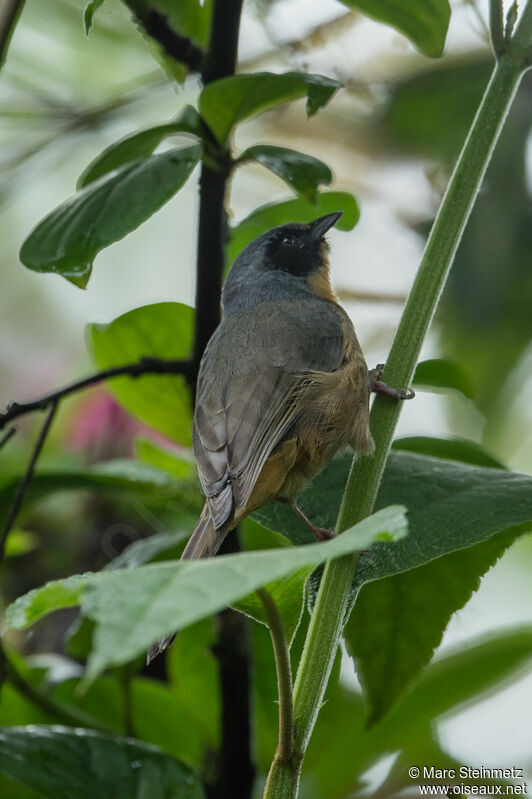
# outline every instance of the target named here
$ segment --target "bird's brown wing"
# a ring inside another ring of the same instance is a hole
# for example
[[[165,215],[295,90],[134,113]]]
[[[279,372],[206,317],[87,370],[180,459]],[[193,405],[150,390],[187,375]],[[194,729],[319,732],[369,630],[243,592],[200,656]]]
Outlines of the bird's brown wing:
[[[205,353],[199,378],[194,429],[194,451],[200,478],[216,529],[222,527],[236,509],[244,508],[267,458],[298,418],[305,400],[305,388],[311,378],[306,376],[311,370],[334,371],[343,362],[344,342],[340,319],[333,307],[319,300],[293,303],[264,303],[259,309],[234,314],[220,326]]]

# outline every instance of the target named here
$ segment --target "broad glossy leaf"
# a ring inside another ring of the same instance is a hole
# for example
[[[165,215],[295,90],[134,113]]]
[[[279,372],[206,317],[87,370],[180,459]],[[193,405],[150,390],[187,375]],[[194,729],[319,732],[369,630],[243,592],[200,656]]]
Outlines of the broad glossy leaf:
[[[430,359],[421,362],[417,365],[413,380],[414,386],[429,389],[445,389],[449,388],[454,389],[462,393],[470,399],[473,395],[473,388],[468,375],[464,369],[457,363],[444,359]]]
[[[53,211],[32,231],[22,246],[20,256],[22,263],[33,271],[57,273],[84,289],[90,277],[94,258],[102,249],[123,238],[151,216],[175,194],[187,180],[201,156],[200,145],[176,149],[131,162],[87,187]]]
[[[91,0],[87,4],[84,11],[84,24],[85,34],[88,36],[93,24],[93,17],[96,12],[103,4],[106,0]]]
[[[312,571],[312,566],[300,570],[280,580],[265,586],[277,606],[282,621],[285,634],[289,645],[291,644],[300,622],[303,609],[306,582]],[[233,604],[234,608],[244,613],[262,624],[269,626],[264,606],[255,592]]]
[[[188,105],[174,122],[157,126],[134,133],[107,147],[97,158],[92,161],[79,178],[77,188],[81,189],[103,176],[137,159],[145,158],[151,155],[157,147],[166,137],[180,133],[192,135],[197,138],[201,138],[202,132],[202,122],[196,110],[193,106]]]
[[[280,104],[303,97],[307,98],[307,116],[313,115],[330,100],[333,94],[342,86],[341,82],[319,75],[293,72],[281,74],[265,72],[258,72],[227,77],[209,84],[204,88],[199,97],[199,108],[201,116],[220,143],[225,144],[233,127],[238,123]]]
[[[488,452],[480,445],[472,441],[458,438],[441,438],[425,436],[400,437],[394,441],[392,445],[393,450],[408,451],[432,457],[454,460],[473,465],[504,469],[508,468],[503,463]]]
[[[278,203],[265,205],[257,209],[239,223],[232,228],[230,241],[227,247],[228,261],[232,262],[244,248],[255,238],[271,228],[289,222],[308,223],[323,215],[337,211],[343,211],[343,215],[335,225],[339,230],[348,231],[353,229],[359,220],[360,214],[357,202],[353,196],[347,192],[332,191],[318,193],[315,205],[301,198],[297,199],[291,199]]]
[[[331,184],[332,174],[328,166],[321,161],[311,156],[287,148],[268,145],[257,145],[247,149],[238,159],[237,163],[241,164],[250,161],[256,161],[277,175],[286,182],[304,199],[312,203],[316,202],[318,186]]]
[[[371,17],[383,23],[390,25],[398,30],[410,39],[414,45],[426,55],[433,57],[441,56],[444,48],[451,11],[448,0],[341,0],[345,5],[359,10]]]
[[[299,570],[367,547],[377,540],[396,540],[406,533],[406,524],[402,508],[396,507],[385,509],[330,541],[302,547],[284,548],[282,557],[274,550],[225,556],[197,561],[182,561],[142,566],[134,570],[120,570],[75,576],[50,583],[25,595],[12,605],[9,614],[10,625],[17,627],[28,626],[50,611],[79,604],[83,613],[96,622],[93,651],[89,660],[88,679],[94,679],[106,666],[122,664],[139,654],[162,636],[191,624],[246,596],[258,588]]]
[[[386,712],[430,659],[453,612],[462,606],[479,586],[480,578],[514,540],[529,528],[532,517],[532,478],[498,469],[484,468],[397,451],[390,457],[377,502],[378,507],[401,501],[408,507],[409,537],[397,543],[392,552],[386,544],[375,544],[369,557],[361,557],[355,576],[355,587],[364,582],[379,581],[365,587],[358,598],[348,630],[350,650],[355,657],[360,678],[366,688],[370,717],[374,720]],[[319,527],[333,526],[349,469],[350,458],[333,460],[300,499],[301,507]],[[279,505],[270,505],[256,512],[253,517],[272,529],[288,534],[293,541],[307,541],[310,534],[289,509]],[[362,630],[368,633],[362,641]]]
[[[97,796],[111,796],[115,799],[142,799],[148,795],[153,799],[202,799],[204,795],[200,783],[189,769],[157,748],[133,740],[82,729],[75,730],[58,726],[32,725],[28,727],[13,727],[0,730],[0,768],[6,775],[55,799],[93,799]]]
[[[88,342],[95,362],[99,368],[104,369],[136,361],[146,356],[180,360],[188,358],[192,348],[194,310],[180,303],[167,302],[144,306],[125,313],[106,325],[93,324],[88,327]],[[191,444],[192,412],[190,394],[184,378],[180,376],[147,375],[135,379],[119,378],[109,382],[109,390],[127,410],[142,421],[183,444]]]

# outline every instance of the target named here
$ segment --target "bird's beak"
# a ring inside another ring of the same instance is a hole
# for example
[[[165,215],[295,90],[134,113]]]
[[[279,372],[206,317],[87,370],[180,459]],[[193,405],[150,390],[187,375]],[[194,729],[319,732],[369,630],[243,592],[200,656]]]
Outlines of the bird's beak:
[[[343,212],[339,211],[340,212],[334,212],[319,218],[309,224],[309,232],[313,240],[319,241],[325,234],[338,220],[342,216]]]

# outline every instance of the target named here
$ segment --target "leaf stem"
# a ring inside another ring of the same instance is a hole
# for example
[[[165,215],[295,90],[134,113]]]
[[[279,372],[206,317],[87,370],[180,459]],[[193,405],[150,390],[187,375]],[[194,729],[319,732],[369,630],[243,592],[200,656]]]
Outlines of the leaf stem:
[[[289,762],[292,757],[294,749],[294,715],[292,689],[292,677],[289,648],[278,607],[269,592],[262,587],[256,592],[265,610],[274,651],[278,686],[279,708],[279,742],[276,757],[280,762]]]
[[[428,239],[420,266],[392,346],[383,378],[392,385],[410,385],[424,338],[434,313],[456,251],[486,170],[526,66],[525,44],[532,40],[532,0],[528,0],[515,35],[519,34],[520,47],[504,53],[496,65],[451,178]],[[351,587],[358,556],[349,556],[329,562],[325,569],[295,681],[294,698],[296,737],[294,758],[288,776],[286,769],[269,785],[268,799],[292,799],[296,797],[302,760],[320,709],[350,602]],[[371,426],[376,445],[375,457],[354,460],[338,517],[337,531],[341,532],[368,516],[372,511],[400,411],[400,404],[385,396],[377,396],[372,407]]]

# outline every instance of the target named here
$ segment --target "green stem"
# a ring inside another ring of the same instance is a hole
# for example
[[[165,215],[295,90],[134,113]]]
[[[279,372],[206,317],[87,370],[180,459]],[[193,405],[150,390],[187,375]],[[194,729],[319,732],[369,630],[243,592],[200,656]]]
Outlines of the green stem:
[[[279,740],[276,759],[282,763],[287,763],[291,760],[294,750],[294,717],[292,687],[292,677],[289,648],[280,614],[277,605],[268,591],[264,589],[260,589],[256,592],[265,610],[274,651],[278,686],[279,708]]]
[[[521,78],[526,68],[525,44],[532,40],[532,0],[528,0],[515,36],[519,35],[520,48],[509,47],[497,63],[446,191],[426,245],[421,264],[392,346],[383,378],[392,385],[402,386],[410,383],[426,332],[431,321],[464,229]],[[350,590],[358,556],[349,556],[328,563],[325,569],[296,678],[294,690],[295,723],[297,731],[292,769],[284,769],[269,785],[268,799],[293,799],[297,794],[302,760],[322,702],[350,601]],[[376,456],[354,461],[337,522],[337,530],[341,532],[364,518],[372,512],[400,410],[399,403],[379,395],[374,402],[371,415],[371,427],[376,445]]]

